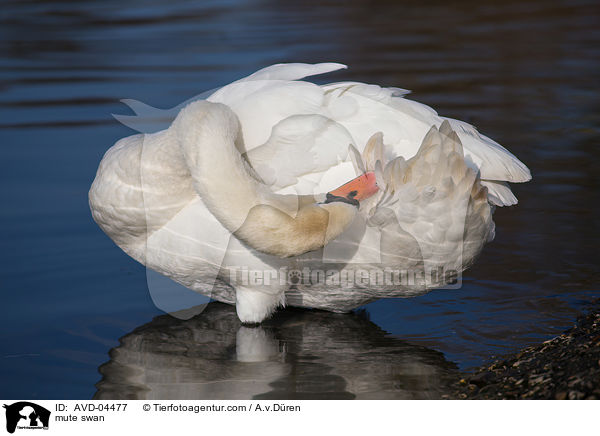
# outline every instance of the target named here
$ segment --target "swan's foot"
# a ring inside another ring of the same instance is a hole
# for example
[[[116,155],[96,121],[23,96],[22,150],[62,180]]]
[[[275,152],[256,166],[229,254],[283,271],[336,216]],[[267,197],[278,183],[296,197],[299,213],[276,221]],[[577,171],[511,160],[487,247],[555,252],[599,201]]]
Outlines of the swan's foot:
[[[277,307],[284,304],[285,300],[285,296],[284,292],[272,294],[259,291],[244,287],[236,287],[236,311],[238,316],[242,323],[247,324],[253,324],[260,323],[271,315]]]

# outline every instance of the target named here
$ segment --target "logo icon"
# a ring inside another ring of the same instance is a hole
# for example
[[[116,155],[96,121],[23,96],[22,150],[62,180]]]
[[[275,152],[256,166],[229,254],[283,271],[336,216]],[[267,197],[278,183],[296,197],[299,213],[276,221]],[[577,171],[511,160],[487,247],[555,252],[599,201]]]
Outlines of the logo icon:
[[[14,433],[16,428],[23,429],[48,429],[51,412],[43,407],[31,402],[21,401],[23,402],[17,402],[10,405],[2,405],[6,410],[6,428],[9,433]]]

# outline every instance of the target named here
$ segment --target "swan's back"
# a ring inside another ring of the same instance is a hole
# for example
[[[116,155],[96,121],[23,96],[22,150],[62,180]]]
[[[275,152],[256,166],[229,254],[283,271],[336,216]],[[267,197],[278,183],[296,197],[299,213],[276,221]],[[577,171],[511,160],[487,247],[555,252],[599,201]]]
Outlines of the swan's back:
[[[500,206],[516,204],[516,200],[506,182],[525,182],[532,178],[528,168],[510,152],[487,136],[481,134],[472,126],[462,121],[441,117],[431,108],[421,103],[405,98],[408,91],[396,88],[383,88],[379,86],[355,82],[334,83],[320,86],[308,82],[296,80],[307,76],[337,70],[346,67],[340,64],[281,64],[266,68],[246,78],[224,87],[208,97],[209,101],[221,102],[231,107],[238,116],[244,129],[243,135],[246,150],[253,150],[268,141],[276,142],[270,149],[285,150],[280,160],[273,160],[273,153],[268,153],[273,168],[284,167],[289,160],[303,162],[307,160],[307,154],[318,154],[319,146],[297,152],[296,128],[305,131],[304,140],[323,136],[328,138],[332,156],[328,161],[321,156],[312,164],[329,165],[332,172],[339,163],[335,156],[345,155],[348,137],[361,152],[371,135],[377,132],[383,132],[389,159],[401,155],[407,160],[416,154],[424,137],[432,126],[440,127],[443,121],[447,120],[458,135],[464,149],[465,160],[470,167],[479,172],[484,185],[488,188],[488,197],[491,203]],[[346,138],[337,132],[329,137],[327,132],[307,129],[301,125],[302,120],[289,120],[296,115],[317,115],[324,116],[346,131]],[[314,180],[315,174],[323,175],[322,171],[307,172],[303,164],[300,180]],[[282,123],[286,125],[287,132],[275,131]],[[277,133],[279,137],[273,138],[272,133]]]

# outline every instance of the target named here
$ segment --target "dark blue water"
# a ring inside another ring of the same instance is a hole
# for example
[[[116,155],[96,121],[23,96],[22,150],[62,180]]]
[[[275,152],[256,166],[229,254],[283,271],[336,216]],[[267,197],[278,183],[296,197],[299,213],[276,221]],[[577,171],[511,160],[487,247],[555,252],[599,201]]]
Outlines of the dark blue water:
[[[600,66],[600,8],[595,1],[513,1],[448,3],[329,1],[314,2],[232,1],[65,2],[61,1],[2,1],[0,35],[0,289],[2,300],[0,370],[0,398],[90,398],[98,391],[94,385],[111,374],[108,352],[117,360],[134,337],[149,344],[162,344],[161,329],[174,331],[172,340],[187,348],[196,343],[180,332],[211,333],[222,339],[202,342],[216,368],[233,366],[238,326],[229,309],[219,306],[194,324],[152,318],[162,313],[152,305],[147,289],[145,269],[120,251],[96,226],[87,207],[87,192],[103,153],[119,138],[134,133],[114,120],[110,113],[128,113],[118,99],[131,98],[167,109],[205,90],[215,88],[273,63],[335,61],[349,64],[350,70],[330,75],[326,81],[357,80],[412,89],[414,98],[435,107],[441,115],[466,120],[510,149],[529,166],[535,178],[529,183],[512,187],[521,203],[496,212],[497,237],[466,275],[462,289],[438,291],[414,299],[377,301],[365,307],[366,312],[329,321],[340,326],[328,337],[327,318],[315,313],[280,315],[266,328],[267,342],[281,345],[272,361],[284,362],[279,378],[265,381],[263,396],[357,398],[356,373],[392,374],[366,390],[373,396],[390,397],[435,397],[443,390],[446,375],[550,337],[569,327],[600,289],[597,251],[600,241],[599,221],[600,101],[598,89]],[[131,385],[110,384],[109,398],[131,391]],[[290,385],[290,375],[301,369],[305,375],[300,387]],[[250,373],[258,368],[237,363],[233,371]],[[347,344],[352,344],[353,362],[343,364]],[[178,355],[161,345],[155,353]],[[200,364],[173,359],[173,366]],[[156,371],[176,371],[163,362]],[[226,328],[213,319],[228,318]],[[238,386],[225,391],[233,397]]]

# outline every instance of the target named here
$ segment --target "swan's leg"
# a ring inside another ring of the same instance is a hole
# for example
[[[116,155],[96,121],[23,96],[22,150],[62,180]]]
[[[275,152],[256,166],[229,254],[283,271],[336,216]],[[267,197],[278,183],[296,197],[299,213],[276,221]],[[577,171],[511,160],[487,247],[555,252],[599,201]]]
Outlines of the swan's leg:
[[[251,327],[241,326],[238,331],[236,337],[236,352],[237,360],[241,362],[264,362],[279,354],[279,341],[269,332],[259,326],[255,327]]]
[[[268,293],[247,287],[241,286],[236,286],[236,309],[239,319],[244,323],[260,323],[271,315],[277,307],[284,304],[285,300],[285,295],[283,291],[275,293]]]

